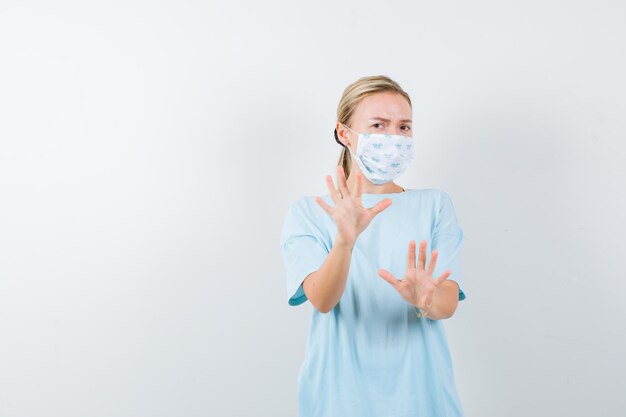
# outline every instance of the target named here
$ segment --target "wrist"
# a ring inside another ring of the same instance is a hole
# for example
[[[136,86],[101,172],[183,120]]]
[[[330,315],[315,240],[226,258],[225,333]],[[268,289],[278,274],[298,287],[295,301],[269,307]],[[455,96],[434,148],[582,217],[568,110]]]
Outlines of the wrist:
[[[418,318],[428,317],[430,318],[434,309],[435,299],[435,293],[433,293],[433,296],[429,305],[424,307],[423,309],[416,305],[414,305],[415,311]]]
[[[428,315],[428,310],[421,310],[419,307],[415,306],[414,305],[416,316],[419,318],[426,318]]]
[[[351,250],[353,249],[355,242],[346,240],[339,235],[337,235],[334,242],[333,246],[339,247]]]

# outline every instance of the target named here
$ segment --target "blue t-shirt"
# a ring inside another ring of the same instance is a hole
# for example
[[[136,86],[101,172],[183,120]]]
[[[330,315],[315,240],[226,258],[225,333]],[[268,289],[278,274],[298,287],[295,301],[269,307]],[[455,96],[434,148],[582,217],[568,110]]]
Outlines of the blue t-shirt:
[[[452,272],[448,279],[459,283],[459,301],[464,299],[460,256],[464,235],[457,221],[453,204],[448,194],[440,189],[413,189],[405,192],[384,194],[362,194],[363,207],[371,207],[384,198],[392,198],[392,204],[376,216],[358,238],[353,249],[345,290],[339,302],[330,312],[323,314],[314,307],[307,338],[305,357],[298,376],[299,417],[461,417],[464,413],[456,390],[451,359],[443,321],[416,317],[415,308],[404,300],[376,271],[380,268],[388,269],[399,280],[405,275],[409,240],[416,240],[418,253],[420,240],[427,240],[427,266],[433,249],[438,249],[439,255],[433,277],[437,277],[448,268]],[[286,285],[289,304],[294,306],[304,303],[307,299],[302,287],[303,280],[322,265],[333,245],[337,230],[333,219],[317,204],[312,196],[300,198],[290,205],[283,227],[280,246],[286,267]],[[321,197],[329,206],[335,206],[328,194]]]

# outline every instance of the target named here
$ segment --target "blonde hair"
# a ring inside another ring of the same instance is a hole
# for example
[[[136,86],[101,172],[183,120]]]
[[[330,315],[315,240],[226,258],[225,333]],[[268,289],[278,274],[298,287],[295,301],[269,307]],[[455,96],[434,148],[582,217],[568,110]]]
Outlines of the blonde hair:
[[[360,78],[346,87],[343,93],[337,108],[337,120],[338,122],[349,126],[350,120],[355,110],[362,100],[371,95],[384,92],[393,92],[401,94],[408,102],[412,109],[410,97],[397,83],[386,76],[382,75],[376,76],[368,76]],[[339,141],[336,129],[335,132],[335,140],[343,147],[337,164],[342,166],[345,172],[346,177],[350,176],[351,160],[351,156],[347,147]]]

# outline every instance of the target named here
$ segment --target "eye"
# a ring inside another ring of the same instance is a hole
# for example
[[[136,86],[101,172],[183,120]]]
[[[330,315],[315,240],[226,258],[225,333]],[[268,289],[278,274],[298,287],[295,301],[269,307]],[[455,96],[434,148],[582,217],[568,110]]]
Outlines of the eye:
[[[407,125],[404,125],[400,128],[404,131],[409,131],[411,130],[411,126]]]
[[[372,126],[378,129],[379,128],[383,126],[382,123],[374,123]]]

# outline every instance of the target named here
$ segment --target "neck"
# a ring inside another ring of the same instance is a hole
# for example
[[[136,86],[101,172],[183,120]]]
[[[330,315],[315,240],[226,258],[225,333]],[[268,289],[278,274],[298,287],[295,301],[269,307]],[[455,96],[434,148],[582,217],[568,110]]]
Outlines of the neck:
[[[377,194],[399,193],[405,191],[404,188],[396,184],[391,181],[387,183],[380,185],[374,184],[368,180],[363,176],[362,181],[362,193]],[[349,176],[346,181],[349,190],[351,194],[352,194],[356,187],[356,172],[351,172]]]

